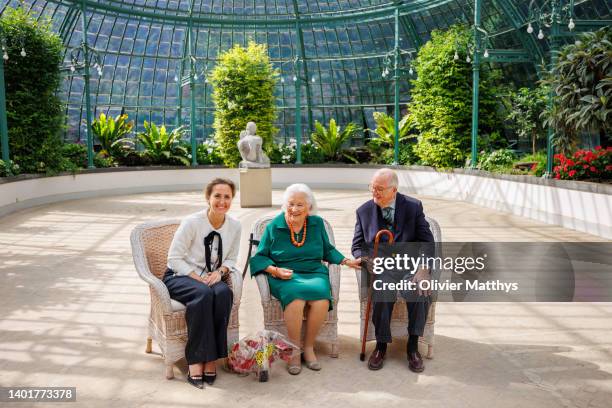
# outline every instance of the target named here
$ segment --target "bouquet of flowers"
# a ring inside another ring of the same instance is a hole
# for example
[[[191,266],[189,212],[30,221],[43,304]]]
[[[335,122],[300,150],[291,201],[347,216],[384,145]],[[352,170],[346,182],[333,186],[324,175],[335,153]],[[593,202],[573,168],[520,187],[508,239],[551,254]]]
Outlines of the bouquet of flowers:
[[[267,330],[262,330],[253,335],[249,335],[245,337],[231,347],[228,358],[228,366],[235,372],[242,374],[248,374],[254,371],[258,377],[260,382],[266,382],[269,376],[270,364],[277,360],[289,361],[293,353],[299,353],[300,349],[283,335],[275,331]]]

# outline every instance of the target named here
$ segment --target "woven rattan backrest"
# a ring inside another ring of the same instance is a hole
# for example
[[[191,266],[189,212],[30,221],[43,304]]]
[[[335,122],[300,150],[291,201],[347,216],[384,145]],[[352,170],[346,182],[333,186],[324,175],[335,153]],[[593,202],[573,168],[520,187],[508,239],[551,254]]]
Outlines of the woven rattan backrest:
[[[179,224],[170,224],[157,227],[148,228],[142,232],[142,240],[148,267],[152,274],[161,279],[167,268],[167,258],[170,245]]]

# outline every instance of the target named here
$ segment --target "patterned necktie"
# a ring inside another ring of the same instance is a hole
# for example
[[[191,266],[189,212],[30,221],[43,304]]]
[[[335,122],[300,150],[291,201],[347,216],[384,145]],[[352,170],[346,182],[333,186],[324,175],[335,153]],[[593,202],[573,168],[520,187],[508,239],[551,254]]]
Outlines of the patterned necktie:
[[[382,209],[383,220],[384,219],[388,227],[391,228],[393,227],[393,219],[392,214],[393,208],[391,207],[386,207]]]

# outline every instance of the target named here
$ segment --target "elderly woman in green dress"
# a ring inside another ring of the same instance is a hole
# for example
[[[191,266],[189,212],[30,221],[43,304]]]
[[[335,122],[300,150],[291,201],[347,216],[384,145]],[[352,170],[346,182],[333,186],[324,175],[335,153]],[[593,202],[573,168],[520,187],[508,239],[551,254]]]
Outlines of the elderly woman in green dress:
[[[302,358],[308,368],[317,371],[321,369],[313,348],[315,340],[329,310],[333,308],[328,268],[321,261],[358,268],[361,261],[345,258],[330,242],[325,227],[323,219],[315,215],[316,205],[312,191],[304,184],[293,184],[286,189],[283,199],[283,211],[268,224],[261,239],[257,252],[250,260],[251,275],[266,273],[272,295],[281,302],[289,338],[296,344],[300,343],[304,306],[308,304],[309,310],[306,320],[306,324]],[[301,372],[300,356],[296,354],[288,364],[289,373],[295,375]]]

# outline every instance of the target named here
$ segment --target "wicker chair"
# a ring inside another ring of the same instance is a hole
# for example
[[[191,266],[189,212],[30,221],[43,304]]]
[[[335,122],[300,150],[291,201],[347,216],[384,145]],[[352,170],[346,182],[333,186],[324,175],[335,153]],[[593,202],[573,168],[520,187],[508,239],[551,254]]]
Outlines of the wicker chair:
[[[146,351],[151,354],[153,338],[159,346],[166,365],[165,370],[166,379],[174,378],[173,366],[176,362],[184,357],[184,350],[187,339],[187,329],[185,319],[185,305],[170,298],[169,293],[165,285],[161,280],[167,268],[167,257],[170,245],[180,220],[165,220],[138,225],[131,233],[131,242],[133,259],[137,272],[142,279],[149,284],[151,300]],[[242,277],[238,271],[232,270],[229,276],[224,279],[234,293],[233,304],[228,327],[228,345],[238,341],[239,335],[239,322],[238,311],[241,299],[242,283]]]
[[[391,329],[392,337],[407,337],[408,318],[406,304],[405,300],[401,296],[397,296],[397,300],[392,313],[391,322]],[[433,301],[429,309],[423,336],[419,340],[427,346],[426,358],[432,359],[434,351],[434,331],[436,302]],[[360,301],[360,341],[362,341],[365,321],[365,314],[367,306],[367,294],[365,290],[361,290],[361,271],[356,271],[357,282],[359,290],[358,290]],[[431,229],[435,242],[441,242],[442,237],[440,227],[437,221],[429,217],[426,217]],[[375,340],[375,333],[373,324],[370,316],[368,331],[367,341]],[[435,271],[432,275],[436,275]]]
[[[341,269],[339,265],[328,265],[331,290],[334,303],[334,307],[329,313],[318,334],[317,341],[327,343],[331,346],[329,355],[334,358],[338,358],[338,332],[337,328],[338,318],[337,319],[340,282],[340,273]],[[282,309],[279,301],[271,295],[267,277],[263,274],[259,274],[255,277],[260,292],[264,316],[264,325],[266,330],[274,330],[287,335],[287,332]],[[275,216],[267,216],[261,218],[256,221],[252,228],[251,233],[250,246],[257,245],[267,225]],[[335,246],[333,231],[331,225],[324,219],[325,226],[330,242]],[[305,317],[307,312],[307,308],[305,308]],[[305,332],[302,331],[302,338]]]

